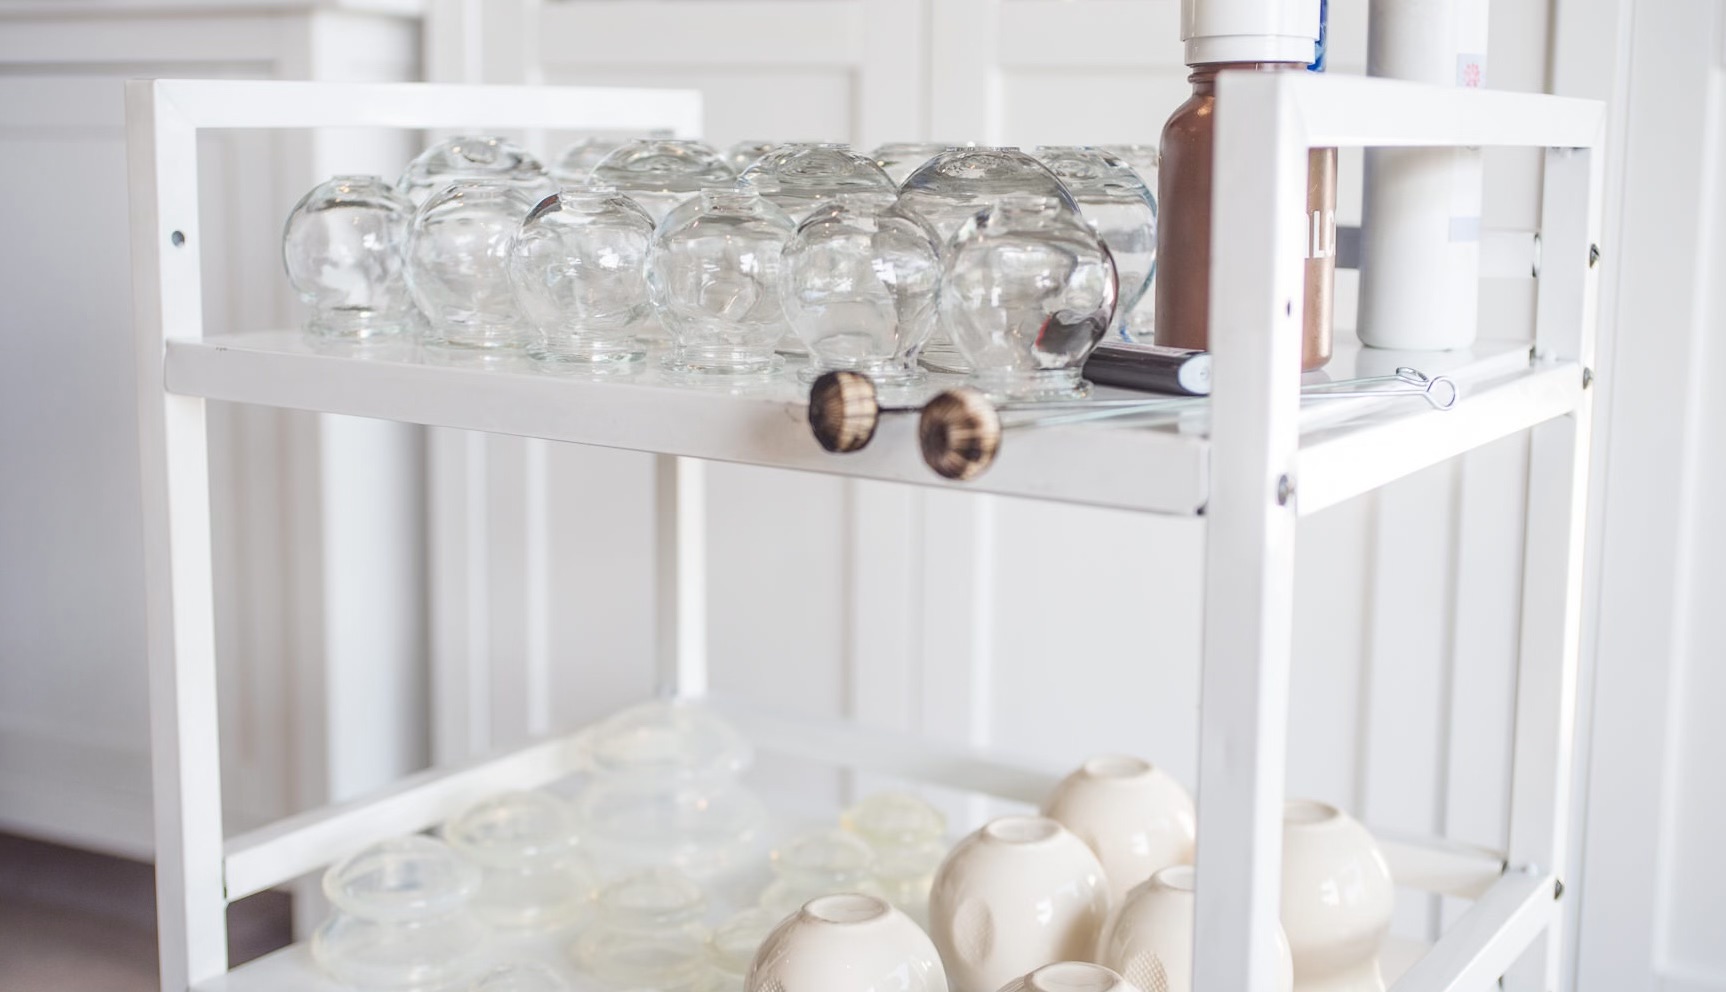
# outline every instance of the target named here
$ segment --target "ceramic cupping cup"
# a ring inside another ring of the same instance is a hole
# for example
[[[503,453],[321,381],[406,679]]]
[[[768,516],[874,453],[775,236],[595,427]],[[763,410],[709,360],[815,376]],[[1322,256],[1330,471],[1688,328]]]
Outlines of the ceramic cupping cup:
[[[936,873],[930,900],[930,931],[955,992],[993,992],[1009,981],[1051,961],[1083,960],[1092,956],[1108,910],[1108,886],[1100,863],[1085,843],[1053,819],[1011,815],[992,821],[960,842],[947,856]]]
[[[1283,866],[1281,916],[1293,956],[1294,988],[1299,992],[1382,992],[1385,986],[1376,955],[1390,927],[1394,906],[1394,888],[1388,865],[1370,833],[1356,820],[1333,806],[1304,799],[1285,803],[1283,827]]]
[[[930,939],[913,921],[876,896],[848,893],[817,897],[783,920],[763,942],[751,965],[745,987],[748,992],[947,992],[948,984],[939,954]]]
[[[1183,786],[1168,773],[1139,758],[1115,755],[1093,757],[1059,783],[1043,806],[1043,814],[1062,823],[1089,846],[1101,862],[1109,882],[1112,906],[1118,907],[1129,891],[1166,866],[1192,862],[1196,837],[1196,819],[1193,801]]]
[[[1192,992],[1192,958],[1194,927],[1194,869],[1184,864],[1165,868],[1131,890],[1117,910],[1098,947],[1097,961],[1119,972],[1126,980],[1143,992]],[[1276,934],[1276,951],[1280,964],[1275,988],[1280,992],[1289,992],[1292,986],[1292,965],[1287,941],[1280,928]]]
[[[1047,964],[1003,986],[1000,992],[1162,992],[1154,989],[1137,989],[1120,975],[1106,967],[1088,962],[1066,961]]]

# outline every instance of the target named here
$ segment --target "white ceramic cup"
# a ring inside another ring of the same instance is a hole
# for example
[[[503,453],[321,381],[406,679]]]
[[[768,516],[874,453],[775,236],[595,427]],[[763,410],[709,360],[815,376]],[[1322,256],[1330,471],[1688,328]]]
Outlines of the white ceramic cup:
[[[1068,961],[1048,964],[1008,983],[999,992],[1151,992],[1137,989],[1120,975],[1106,967],[1092,963]]]
[[[1086,844],[1055,821],[1044,817],[1011,816],[996,819],[956,844],[936,872],[930,899],[930,931],[955,992],[996,992],[1003,984],[1048,962],[1090,959],[1108,910],[1107,885],[1101,865]]]
[[[1307,799],[1286,801],[1283,822],[1283,865],[1281,919],[1291,948],[1296,992],[1383,992],[1386,986],[1378,965],[1378,952],[1390,926],[1394,905],[1394,888],[1388,865],[1370,833],[1356,820],[1334,807]]]
[[[1161,870],[1129,893],[1098,946],[1098,962],[1116,971],[1142,992],[1191,992],[1194,925],[1194,868],[1179,864]],[[1293,986],[1292,960],[1287,938],[1279,927],[1275,936],[1280,964],[1276,987],[1281,992],[1289,992]]]
[[[1130,756],[1106,755],[1091,758],[1059,783],[1044,805],[1043,814],[1062,823],[1088,845],[1098,857],[1108,878],[1112,907],[1119,907],[1129,891],[1166,866],[1192,863],[1196,838],[1196,819],[1193,799],[1177,779],[1146,761]]]
[[[745,981],[746,992],[947,992],[948,984],[936,949],[926,934],[904,914],[876,896],[852,893],[816,897],[777,925],[757,950]]]

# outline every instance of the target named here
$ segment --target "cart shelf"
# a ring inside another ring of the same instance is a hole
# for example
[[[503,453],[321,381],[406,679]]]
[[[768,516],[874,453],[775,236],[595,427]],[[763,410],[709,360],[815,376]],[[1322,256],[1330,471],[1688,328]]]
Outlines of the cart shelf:
[[[974,483],[946,483],[919,462],[913,416],[885,416],[873,444],[861,452],[842,456],[825,453],[810,435],[805,416],[806,389],[797,382],[795,356],[778,381],[729,390],[667,381],[652,365],[626,379],[581,378],[537,370],[524,359],[483,367],[478,357],[417,349],[407,344],[343,351],[290,332],[261,332],[167,342],[166,385],[170,392],[219,399],[898,482],[956,486],[975,491],[1170,514],[1202,513],[1208,499],[1210,448],[1200,410],[1159,422],[1103,421],[1010,433],[996,464]],[[1455,380],[1464,396],[1452,410],[1436,412],[1414,397],[1335,399],[1312,405],[1303,414],[1299,507],[1308,513],[1575,408],[1583,383],[1575,363],[1533,363],[1527,342],[1486,342],[1466,351],[1412,356],[1343,346],[1319,379],[1385,373],[1404,362]],[[1096,398],[1145,398],[1142,394],[1101,387]],[[961,377],[932,374],[932,388],[960,385]]]
[[[1473,901],[1428,950],[1398,946],[1388,954],[1399,992],[1485,992],[1545,992],[1558,986],[1573,740],[1601,202],[1603,107],[1595,102],[1303,73],[1222,73],[1214,157],[1221,191],[1213,210],[1210,330],[1216,393],[1199,414],[1158,424],[1092,423],[1011,433],[996,464],[967,490],[1198,517],[1205,528],[1203,645],[1197,782],[1199,871],[1194,984],[1203,992],[1273,988],[1277,916],[1298,518],[1519,431],[1530,434],[1508,835],[1503,852],[1481,852],[1438,840],[1383,839],[1399,885]],[[226,956],[226,907],[232,900],[314,871],[375,839],[425,829],[488,792],[546,784],[574,770],[568,740],[550,740],[468,766],[416,775],[377,795],[224,838],[217,725],[214,588],[205,398],[635,449],[658,454],[659,629],[659,673],[667,693],[694,698],[706,694],[702,481],[698,458],[942,486],[917,458],[912,417],[889,417],[869,450],[845,457],[823,453],[807,433],[802,390],[790,376],[757,392],[727,392],[662,382],[651,366],[627,381],[585,381],[524,368],[465,368],[414,352],[328,353],[294,332],[211,335],[202,314],[197,139],[204,129],[357,127],[700,131],[700,94],[671,91],[162,81],[128,83],[127,103],[147,584],[160,947],[165,990],[325,990],[298,947],[231,971]],[[1462,399],[1446,412],[1407,399],[1354,398],[1301,407],[1297,385],[1306,172],[1310,148],[1528,146],[1544,152],[1534,339],[1415,359],[1345,347],[1325,374],[1342,379],[1404,363],[1457,381]],[[925,740],[727,708],[761,749],[1027,803],[1042,799],[1052,775]]]
[[[479,799],[503,789],[549,786],[578,773],[578,748],[572,735],[550,738],[472,764],[422,773],[396,786],[340,806],[311,812],[230,840],[225,857],[231,898],[272,886],[381,838],[432,827]],[[749,733],[761,753],[831,768],[875,772],[1033,808],[1054,788],[1062,772],[1014,758],[948,745],[907,742],[904,737],[843,723],[807,719],[724,698],[710,698],[709,704]],[[1507,873],[1502,853],[1428,838],[1402,837],[1380,831],[1378,836],[1399,888],[1472,900],[1491,911],[1493,903],[1515,900],[1519,906],[1542,884],[1545,897],[1533,909],[1551,913],[1551,879]],[[762,790],[773,815],[753,858],[709,887],[713,923],[745,905],[766,879],[766,853],[773,840],[807,827],[835,822],[839,810],[811,808],[808,797],[773,793],[770,783]],[[200,992],[346,992],[346,987],[325,976],[303,942],[270,954],[194,987]],[[570,976],[570,932],[498,938],[488,953],[499,963],[539,962]],[[1405,938],[1392,938],[1380,952],[1381,965],[1391,983],[1420,966],[1436,946]],[[1465,913],[1446,936],[1455,943],[1484,940],[1481,928]],[[597,986],[576,985],[576,992],[599,992]]]

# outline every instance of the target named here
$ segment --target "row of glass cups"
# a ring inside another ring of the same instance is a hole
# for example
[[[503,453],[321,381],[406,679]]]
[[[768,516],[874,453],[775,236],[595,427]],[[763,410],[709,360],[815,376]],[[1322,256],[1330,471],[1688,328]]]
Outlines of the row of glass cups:
[[[1078,369],[1111,320],[1149,286],[1154,262],[1154,204],[1142,180],[1119,159],[1092,149],[1043,149],[1044,163],[1011,149],[950,148],[918,166],[898,189],[882,164],[839,145],[795,144],[771,149],[735,176],[723,156],[694,142],[640,140],[615,148],[592,166],[588,184],[557,189],[530,156],[500,139],[454,139],[419,156],[392,191],[376,177],[339,177],[311,191],[290,216],[283,240],[289,277],[312,310],[312,333],[361,339],[406,327],[417,304],[429,343],[492,350],[514,348],[530,326],[528,350],[537,359],[603,371],[636,368],[655,317],[674,338],[667,366],[691,374],[761,375],[778,366],[774,350],[789,325],[811,350],[813,370],[847,367],[891,384],[916,379],[918,355],[942,323],[985,387],[1006,395],[1068,394],[1079,386]],[[1120,298],[1117,268],[1130,278]]]
[[[936,809],[908,794],[869,795],[844,813],[839,825],[797,833],[776,847],[767,862],[772,879],[760,884],[755,842],[765,811],[737,779],[753,760],[750,745],[731,725],[700,704],[666,700],[629,707],[587,728],[572,741],[581,778],[568,798],[545,791],[510,791],[481,800],[444,823],[439,837],[400,837],[367,848],[328,870],[323,887],[337,910],[313,936],[312,955],[330,976],[359,989],[466,989],[488,964],[514,969],[483,976],[484,988],[537,980],[549,962],[553,977],[582,975],[606,989],[653,987],[668,992],[740,992],[759,945],[780,921],[811,899],[837,892],[868,891],[921,918],[935,868],[945,853],[945,820]],[[723,903],[752,905],[710,929],[710,891]]]

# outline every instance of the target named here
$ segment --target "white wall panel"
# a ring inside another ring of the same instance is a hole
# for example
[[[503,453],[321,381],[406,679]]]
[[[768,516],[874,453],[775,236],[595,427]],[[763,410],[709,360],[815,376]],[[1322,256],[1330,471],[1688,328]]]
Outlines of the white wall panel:
[[[711,481],[714,684],[876,723],[1071,763],[1096,750],[1139,750],[1191,782],[1195,763],[1201,527],[1016,501],[808,479],[718,466]],[[1164,119],[1188,93],[1175,0],[897,0],[893,3],[562,0],[540,10],[539,63],[524,74],[550,82],[696,86],[706,94],[709,136],[719,145],[743,138],[845,138],[864,146],[897,137],[1034,145],[1042,143],[1156,142]],[[1302,524],[1296,660],[1292,689],[1290,791],[1338,801],[1386,824],[1494,844],[1503,842],[1527,446],[1514,439]],[[1494,4],[1491,85],[1542,90],[1548,72],[1546,4]],[[1509,156],[1488,163],[1487,225],[1532,228],[1540,180],[1530,158]],[[1331,71],[1364,70],[1367,0],[1337,0],[1331,7]],[[1495,337],[1529,335],[1531,283],[1506,283],[1483,291],[1483,314]],[[1359,220],[1359,154],[1343,156],[1339,216]],[[1424,899],[1405,909],[1401,930],[1425,936],[1442,918]],[[1356,280],[1349,272],[1338,278],[1339,324],[1351,328]],[[563,632],[551,638],[553,659],[580,657],[588,642]],[[605,644],[639,643],[616,627],[596,636]],[[569,582],[599,566],[568,564]],[[985,812],[975,805],[954,810],[967,820]]]
[[[142,857],[151,851],[138,473],[130,301],[122,79],[145,76],[406,78],[417,72],[416,31],[411,22],[273,5],[211,4],[167,15],[151,4],[91,5],[74,10],[0,10],[0,138],[6,164],[0,171],[14,248],[0,269],[0,316],[15,354],[0,366],[0,420],[15,426],[0,444],[0,721],[0,825]],[[319,436],[341,428],[308,416],[210,405],[225,798],[231,826],[250,824],[324,798],[335,777],[325,737],[327,692],[342,690],[322,669],[363,591],[326,602],[323,570],[383,562],[350,540],[328,556],[316,537],[322,524],[383,509],[376,504],[328,506]],[[351,172],[380,162],[377,137],[253,134],[210,135],[200,146],[206,315],[212,327],[233,330],[282,325],[293,317],[280,268],[280,223],[301,191],[341,160]],[[380,654],[375,637],[360,647],[372,675],[419,653],[417,644]],[[388,604],[375,598],[365,605],[369,635],[387,629]],[[410,632],[421,622],[413,584],[404,589]],[[400,164],[400,136],[382,160]],[[393,428],[369,424],[354,440]],[[417,546],[417,526],[395,546]],[[389,494],[366,485],[373,501]]]
[[[1659,809],[1658,843],[1665,849],[1658,880],[1659,967],[1670,983],[1726,989],[1726,905],[1719,888],[1726,875],[1726,777],[1720,763],[1726,752],[1726,722],[1719,717],[1726,695],[1726,613],[1720,608],[1726,585],[1726,522],[1718,512],[1719,494],[1726,490],[1726,467],[1719,454],[1726,449],[1726,401],[1711,374],[1726,357],[1719,331],[1726,319],[1726,6],[1715,4],[1713,27],[1718,44],[1702,90],[1703,170],[1698,202],[1705,239],[1695,263],[1697,335],[1687,382],[1694,405],[1686,443],[1689,472],[1680,522],[1685,541],[1678,558],[1681,595],[1675,609],[1679,640],[1670,695],[1672,719],[1665,733],[1671,759],[1663,771],[1665,800]]]

